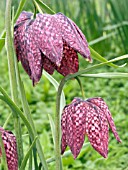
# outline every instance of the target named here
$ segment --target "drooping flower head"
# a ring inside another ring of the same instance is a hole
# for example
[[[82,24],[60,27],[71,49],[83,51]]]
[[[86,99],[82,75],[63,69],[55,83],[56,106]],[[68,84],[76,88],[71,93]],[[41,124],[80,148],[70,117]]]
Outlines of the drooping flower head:
[[[49,74],[53,74],[55,69],[64,76],[77,72],[79,67],[78,57],[78,53],[79,53],[90,62],[92,61],[90,55],[90,53],[86,39],[82,32],[74,22],[63,14],[59,13],[53,15],[45,14],[37,14],[35,19],[30,19],[34,14],[23,11],[20,15],[16,23],[14,30],[14,43],[16,50],[17,57],[21,62],[28,75],[29,75],[33,82],[33,84],[37,83],[40,79],[42,74],[43,67]]]
[[[116,128],[110,112],[107,105],[106,104],[102,98],[98,97],[96,98],[92,98],[85,100],[83,100],[79,98],[75,98],[70,104],[65,107],[62,114],[61,125],[62,130],[61,149],[61,153],[63,154],[68,144],[75,158],[77,157],[81,149],[84,142],[85,135],[87,135],[91,144],[94,149],[98,152],[105,158],[107,157],[108,153],[108,139],[109,125],[115,137],[118,142],[122,142],[121,141],[116,130]]]
[[[7,162],[8,168],[8,170],[18,170],[18,159],[17,150],[16,139],[12,132],[4,130],[1,126],[0,129],[0,133],[2,136],[2,138],[5,150]],[[2,156],[2,152],[0,147],[0,157]]]

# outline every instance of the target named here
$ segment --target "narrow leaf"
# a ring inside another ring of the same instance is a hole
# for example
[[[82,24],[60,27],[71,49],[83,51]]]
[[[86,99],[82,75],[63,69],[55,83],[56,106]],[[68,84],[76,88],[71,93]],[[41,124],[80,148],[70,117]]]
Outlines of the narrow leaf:
[[[56,90],[57,92],[59,85],[59,83],[49,74],[44,70],[43,71],[43,76],[44,74],[46,78],[52,83]],[[60,107],[60,111],[62,111],[65,105],[66,105],[64,92],[62,92],[61,96]]]
[[[35,144],[38,137],[39,136],[36,136],[30,147],[25,156],[22,162],[19,170],[21,170],[25,169],[27,162],[29,158],[29,156]]]
[[[53,140],[54,146],[55,144],[55,125],[51,115],[49,113],[48,115],[50,124],[52,133]]]
[[[46,4],[39,0],[35,0],[43,10],[47,13],[51,14],[55,14],[55,12],[46,5]]]
[[[37,0],[33,0],[34,3],[36,7],[40,14],[41,12],[43,15],[43,12],[41,8],[40,9],[40,5],[35,1]]]
[[[24,6],[26,2],[26,0],[20,0],[20,2],[17,10],[14,18],[14,22],[16,22],[17,19],[22,11]]]
[[[89,47],[91,54],[92,58],[93,58],[103,63],[103,62],[107,62],[108,60],[103,57],[92,48],[89,46]],[[106,64],[115,68],[121,67],[123,66],[118,66],[112,63],[106,63]]]
[[[83,77],[87,77],[100,78],[113,78],[111,79],[118,78],[116,79],[121,78],[128,78],[128,73],[120,73],[116,72],[118,73],[114,72],[115,73],[111,72],[113,73],[110,72],[109,73],[105,73],[91,74],[84,74],[80,75]]]

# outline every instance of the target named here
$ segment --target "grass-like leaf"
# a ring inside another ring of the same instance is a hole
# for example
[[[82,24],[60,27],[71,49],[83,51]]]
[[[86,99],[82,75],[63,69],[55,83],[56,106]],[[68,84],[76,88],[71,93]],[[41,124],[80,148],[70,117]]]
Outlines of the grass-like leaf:
[[[36,136],[31,145],[29,148],[29,149],[26,154],[25,157],[24,157],[19,170],[21,170],[25,169],[27,162],[29,158],[31,152],[35,144],[38,137]]]
[[[128,78],[128,73],[122,73],[116,72],[118,73],[114,72],[110,72],[108,73],[104,73],[90,74],[82,74],[81,77],[86,77],[99,78],[106,78],[115,79]]]

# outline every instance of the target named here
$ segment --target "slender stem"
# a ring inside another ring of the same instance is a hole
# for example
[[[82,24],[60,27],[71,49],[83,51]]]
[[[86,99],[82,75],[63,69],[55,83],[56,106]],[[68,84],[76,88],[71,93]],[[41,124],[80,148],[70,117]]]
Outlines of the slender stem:
[[[16,61],[15,63],[17,78],[18,85],[21,99],[23,110],[27,118],[31,125],[33,130],[34,136],[37,136],[37,134],[33,120],[31,114],[28,103],[26,97],[23,82],[22,84],[21,78],[20,76],[18,66]],[[47,170],[48,168],[44,155],[42,147],[40,143],[39,139],[37,139],[36,144],[38,154],[41,162],[44,168],[44,170]]]
[[[5,18],[6,36],[7,52],[8,62],[9,74],[10,84],[12,100],[15,102],[17,102],[18,98],[17,86],[15,70],[14,59],[14,53],[13,42],[11,32],[11,6],[12,0],[7,0],[6,3],[6,9]],[[15,128],[18,150],[18,161],[19,167],[23,158],[23,147],[22,143],[21,126],[19,116],[17,116],[16,118],[15,116],[14,123]]]
[[[83,88],[82,84],[79,78],[80,77],[75,77],[75,78],[77,81],[80,87],[83,99],[85,99],[84,89]]]
[[[58,88],[56,103],[56,108],[55,123],[55,149],[56,165],[56,170],[62,170],[62,163],[61,158],[60,143],[60,131],[61,133],[60,124],[60,103],[61,95],[63,88],[63,87],[65,84],[67,80],[67,77],[64,77],[60,83],[60,84]]]

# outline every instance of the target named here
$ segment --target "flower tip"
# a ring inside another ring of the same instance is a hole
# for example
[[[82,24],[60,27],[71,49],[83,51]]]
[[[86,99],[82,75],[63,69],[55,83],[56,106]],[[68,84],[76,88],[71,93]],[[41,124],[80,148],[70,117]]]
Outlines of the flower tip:
[[[102,155],[105,159],[106,157],[107,159],[108,155],[107,153],[103,153]]]
[[[117,141],[120,143],[122,143],[122,141],[118,136]]]

